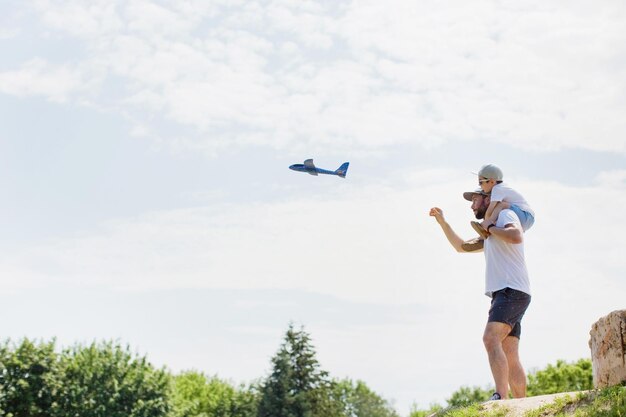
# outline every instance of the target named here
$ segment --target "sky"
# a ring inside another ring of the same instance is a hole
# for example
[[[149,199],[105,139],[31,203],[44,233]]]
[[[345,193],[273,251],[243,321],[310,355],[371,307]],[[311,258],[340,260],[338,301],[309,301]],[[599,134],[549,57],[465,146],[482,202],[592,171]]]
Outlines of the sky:
[[[529,371],[557,361],[589,357],[589,329],[597,319],[625,305],[626,219],[621,212],[626,203],[626,5],[620,1],[474,1],[140,0],[5,0],[0,3],[0,311],[0,338],[56,338],[59,346],[113,339],[128,345],[155,364],[176,372],[193,369],[240,384],[264,377],[290,323],[303,327],[312,337],[321,366],[334,377],[361,380],[407,416],[410,407],[441,403],[462,385],[487,386],[492,382],[481,339],[490,300],[484,296],[484,255],[455,253],[427,211],[437,205],[460,236],[474,237],[471,212],[461,193],[477,187],[475,172],[487,162],[501,166],[506,181],[524,195],[536,212],[536,225],[524,236],[533,300],[523,322],[520,357]],[[308,158],[328,170],[350,161],[347,178],[305,175],[287,168]]]

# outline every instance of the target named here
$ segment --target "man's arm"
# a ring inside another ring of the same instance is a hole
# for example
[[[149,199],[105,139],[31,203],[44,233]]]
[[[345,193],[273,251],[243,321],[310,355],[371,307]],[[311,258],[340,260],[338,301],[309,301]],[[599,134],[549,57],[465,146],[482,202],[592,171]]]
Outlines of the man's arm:
[[[446,237],[455,250],[458,252],[466,253],[465,252],[462,247],[463,241],[456,233],[446,221],[444,217],[443,212],[440,208],[436,207],[432,207],[430,211],[429,215],[435,218],[438,223],[441,227]]]
[[[523,232],[521,228],[518,224],[514,223],[508,223],[503,228],[499,228],[495,226],[490,227],[489,230],[492,236],[511,244],[518,244],[523,242]]]

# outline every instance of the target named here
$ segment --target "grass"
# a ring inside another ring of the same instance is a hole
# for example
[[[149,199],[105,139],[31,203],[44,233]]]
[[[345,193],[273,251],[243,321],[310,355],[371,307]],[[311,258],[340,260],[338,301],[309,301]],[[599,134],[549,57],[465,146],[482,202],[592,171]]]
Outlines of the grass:
[[[523,417],[612,417],[626,417],[626,387],[622,386],[618,386],[596,391],[592,391],[585,394],[579,394],[576,398],[566,397],[558,398],[554,403],[526,413]]]
[[[556,398],[554,402],[538,409],[526,412],[523,417],[626,417],[626,386],[616,386],[609,388],[577,394],[575,397],[567,396]],[[497,406],[488,411],[482,404],[477,403],[466,407],[452,408],[439,411],[435,416],[440,417],[507,417],[509,410],[503,406]]]
[[[482,404],[473,404],[465,407],[445,409],[437,413],[435,417],[507,417],[508,409],[504,407],[499,407],[497,406],[492,409],[488,411],[485,408]]]

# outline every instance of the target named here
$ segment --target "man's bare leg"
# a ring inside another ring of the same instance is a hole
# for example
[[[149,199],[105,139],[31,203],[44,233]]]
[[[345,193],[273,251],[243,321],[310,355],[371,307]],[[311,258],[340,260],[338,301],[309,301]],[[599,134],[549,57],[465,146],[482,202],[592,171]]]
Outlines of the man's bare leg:
[[[503,342],[511,331],[511,327],[507,324],[498,322],[488,322],[483,336],[483,340],[488,356],[489,362],[496,387],[496,391],[504,399],[508,397],[509,385],[509,369],[507,357],[503,348]]]
[[[526,395],[526,375],[519,358],[519,340],[517,337],[509,336],[504,339],[502,345],[507,359],[509,370],[509,383],[513,398],[524,398]]]

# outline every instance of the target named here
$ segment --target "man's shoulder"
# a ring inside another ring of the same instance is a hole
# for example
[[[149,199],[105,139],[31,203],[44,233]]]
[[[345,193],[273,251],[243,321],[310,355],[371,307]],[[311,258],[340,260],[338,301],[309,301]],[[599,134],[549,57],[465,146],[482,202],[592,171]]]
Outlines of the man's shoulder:
[[[513,210],[509,209],[504,209],[499,213],[498,217],[497,222],[498,223],[502,225],[498,227],[503,227],[504,225],[513,223],[520,224],[521,224],[519,218],[515,212]]]

